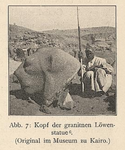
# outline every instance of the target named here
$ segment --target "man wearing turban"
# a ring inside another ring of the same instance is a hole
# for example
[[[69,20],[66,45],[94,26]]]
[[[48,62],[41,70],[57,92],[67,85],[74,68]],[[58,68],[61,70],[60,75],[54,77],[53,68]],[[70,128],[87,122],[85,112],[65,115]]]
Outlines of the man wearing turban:
[[[104,58],[102,58],[95,56],[93,49],[91,47],[87,47],[85,51],[87,59],[87,64],[85,69],[86,71],[83,77],[83,81],[85,86],[85,90],[88,95],[89,93],[89,96],[94,96],[96,93],[96,96],[100,96],[106,93],[110,87],[112,83],[112,79],[113,67],[109,64],[108,64]]]

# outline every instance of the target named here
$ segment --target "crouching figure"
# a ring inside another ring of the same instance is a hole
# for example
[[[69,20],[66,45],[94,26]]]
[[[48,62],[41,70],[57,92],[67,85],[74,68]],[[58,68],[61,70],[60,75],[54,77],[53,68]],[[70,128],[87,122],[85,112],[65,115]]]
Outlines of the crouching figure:
[[[95,56],[94,52],[92,48],[87,48],[85,52],[86,54],[86,67],[85,69],[86,71],[83,76],[83,80],[85,93],[91,97],[92,96],[100,96],[106,93],[111,86],[112,82],[112,78],[113,68],[110,64],[108,64],[104,58],[102,58]]]

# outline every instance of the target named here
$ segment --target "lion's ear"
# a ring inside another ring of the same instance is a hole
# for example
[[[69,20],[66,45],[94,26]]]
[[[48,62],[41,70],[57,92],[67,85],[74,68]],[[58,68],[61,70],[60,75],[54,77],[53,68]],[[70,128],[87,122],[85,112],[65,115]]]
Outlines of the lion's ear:
[[[51,71],[52,71],[53,61],[53,56],[51,54],[49,58],[48,56],[48,69],[46,70]]]

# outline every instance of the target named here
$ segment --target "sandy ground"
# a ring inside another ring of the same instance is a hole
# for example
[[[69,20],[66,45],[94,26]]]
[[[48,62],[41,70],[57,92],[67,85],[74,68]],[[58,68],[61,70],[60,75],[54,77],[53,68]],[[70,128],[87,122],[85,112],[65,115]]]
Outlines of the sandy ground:
[[[73,81],[73,82],[70,88],[70,93],[73,100],[75,101],[76,105],[72,110],[64,110],[58,107],[50,107],[51,114],[47,114],[40,111],[40,105],[33,101],[30,101],[29,103],[28,99],[22,91],[19,83],[13,82],[11,78],[10,80],[9,89],[10,90],[9,109],[9,115],[16,115],[35,116],[43,116],[47,115],[58,116],[83,116],[110,115],[116,115],[116,105],[115,86],[113,81],[113,84],[109,91],[109,95],[104,95],[100,97],[88,98],[84,96],[84,93],[81,93],[79,76]]]

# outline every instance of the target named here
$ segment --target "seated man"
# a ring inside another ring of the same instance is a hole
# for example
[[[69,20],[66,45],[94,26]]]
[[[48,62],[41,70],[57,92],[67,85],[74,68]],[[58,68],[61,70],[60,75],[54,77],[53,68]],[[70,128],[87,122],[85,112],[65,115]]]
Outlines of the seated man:
[[[85,88],[85,92],[89,94],[89,96],[91,96],[95,94],[97,95],[95,96],[100,96],[106,93],[110,87],[112,83],[112,79],[113,67],[109,64],[108,64],[104,58],[97,57],[95,56],[93,51],[92,48],[88,48],[87,50],[86,48],[85,54],[86,52],[87,62],[86,67],[86,71],[83,77],[83,80]]]

